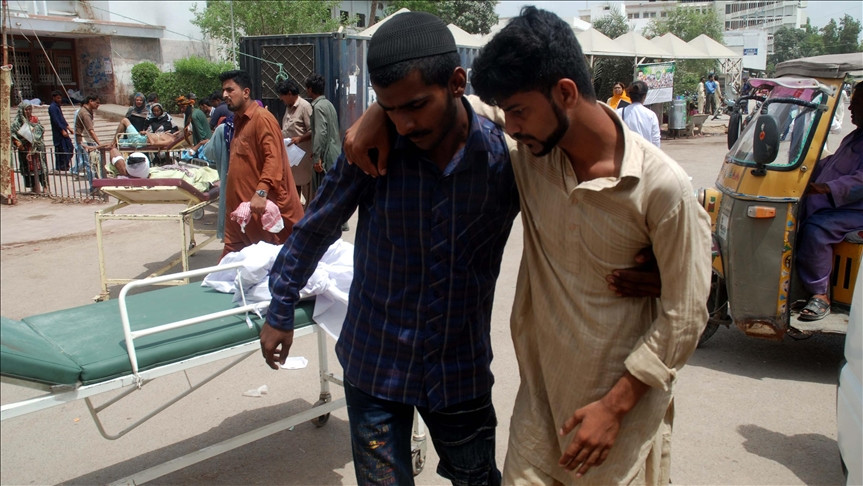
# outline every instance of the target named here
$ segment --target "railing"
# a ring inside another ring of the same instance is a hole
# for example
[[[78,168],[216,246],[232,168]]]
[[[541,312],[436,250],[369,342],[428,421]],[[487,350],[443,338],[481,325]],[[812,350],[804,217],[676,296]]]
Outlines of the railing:
[[[27,160],[23,160],[13,148],[12,159],[15,181],[15,189],[18,194],[40,195],[54,199],[67,200],[79,202],[90,202],[97,199],[102,200],[101,193],[91,193],[90,184],[84,171],[80,175],[69,170],[56,170],[55,161],[55,153],[52,146],[46,149],[45,157],[48,170],[45,174],[31,174],[31,170],[22,171],[22,164],[26,164]],[[100,168],[93,166],[92,173],[94,178],[99,177],[103,174]],[[74,150],[70,155],[69,168],[71,169],[76,163]],[[33,186],[38,178],[39,184],[39,193]],[[43,171],[40,167],[39,172]]]
[[[22,172],[21,165],[27,160],[21,160],[13,147],[12,154],[12,166],[14,173],[16,193],[20,195],[37,195],[60,201],[79,202],[89,202],[107,201],[107,196],[97,189],[92,189],[85,170],[74,172],[70,171],[76,164],[75,152],[70,153],[69,170],[56,170],[55,159],[55,152],[52,146],[47,146],[45,154],[48,171],[40,178],[40,192],[36,192],[31,184],[35,183],[35,176],[29,176],[31,171]],[[93,178],[103,178],[108,176],[105,167],[108,158],[108,149],[101,149],[101,164],[91,163],[91,170]],[[169,151],[172,160],[180,160],[180,151]]]

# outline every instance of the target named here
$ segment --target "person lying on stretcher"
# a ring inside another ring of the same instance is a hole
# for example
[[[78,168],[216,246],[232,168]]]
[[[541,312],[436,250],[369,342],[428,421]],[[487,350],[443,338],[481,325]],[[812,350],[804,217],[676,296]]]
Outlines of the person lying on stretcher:
[[[182,179],[201,192],[207,192],[214,187],[219,185],[219,178],[218,171],[208,167],[196,166],[184,164],[173,164],[159,167],[151,166],[150,160],[146,154],[141,152],[134,152],[125,157],[117,147],[111,147],[109,161],[106,168],[110,178],[119,178],[126,177],[130,178],[177,179]]]
[[[149,160],[146,155],[140,152],[135,152],[129,155],[128,158],[124,157],[116,146],[111,146],[109,151],[110,155],[109,160],[110,162],[106,168],[109,174],[131,177],[132,178],[145,178],[149,177],[149,169],[150,167]]]
[[[185,135],[182,131],[174,132],[159,132],[155,133],[149,132],[138,132],[128,119],[124,118],[118,125],[117,135],[111,144],[111,147],[124,146],[133,146],[140,147],[144,145],[162,150],[168,150],[173,148],[185,139]]]

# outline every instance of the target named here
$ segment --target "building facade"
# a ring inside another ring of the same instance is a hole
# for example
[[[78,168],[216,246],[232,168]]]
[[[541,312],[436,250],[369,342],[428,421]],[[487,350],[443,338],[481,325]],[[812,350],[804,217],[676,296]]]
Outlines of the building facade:
[[[46,103],[50,102],[50,93],[54,90],[84,94],[97,93],[105,103],[127,104],[132,93],[131,68],[142,61],[151,61],[164,70],[170,70],[175,60],[195,55],[210,59],[210,50],[197,27],[191,24],[193,1],[159,2],[93,1],[20,1],[8,2],[9,25],[8,54],[12,64],[13,104],[17,95],[24,99],[38,98]]]
[[[703,11],[714,10],[726,32],[745,31],[766,31],[768,42],[768,50],[772,52],[772,35],[781,27],[801,28],[807,21],[806,9],[809,3],[803,0],[733,1],[717,0],[713,1],[693,0],[668,1],[648,0],[628,1],[612,1],[592,4],[590,8],[581,10],[578,16],[583,20],[590,22],[609,14],[614,8],[627,18],[631,28],[641,33],[653,20],[661,20],[678,7],[683,7]]]

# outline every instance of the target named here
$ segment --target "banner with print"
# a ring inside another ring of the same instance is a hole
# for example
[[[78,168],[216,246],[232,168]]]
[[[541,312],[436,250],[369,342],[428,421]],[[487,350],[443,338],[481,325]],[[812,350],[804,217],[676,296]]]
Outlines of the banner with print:
[[[637,66],[637,79],[646,83],[648,87],[648,92],[645,100],[642,104],[647,105],[672,101],[673,97],[673,87],[675,67],[675,62],[660,63],[642,64]]]

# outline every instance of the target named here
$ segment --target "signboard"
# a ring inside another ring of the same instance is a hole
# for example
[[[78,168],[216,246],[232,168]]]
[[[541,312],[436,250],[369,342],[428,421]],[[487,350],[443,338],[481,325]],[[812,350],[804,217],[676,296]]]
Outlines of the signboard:
[[[724,44],[730,49],[742,55],[742,68],[753,71],[765,71],[767,63],[767,57],[768,37],[767,32],[758,30],[741,30],[739,31],[728,31],[723,33]]]
[[[675,68],[675,62],[667,62],[663,63],[641,64],[637,66],[637,80],[644,81],[647,85],[649,89],[645,100],[643,104],[647,105],[672,101],[673,97],[673,87]]]

